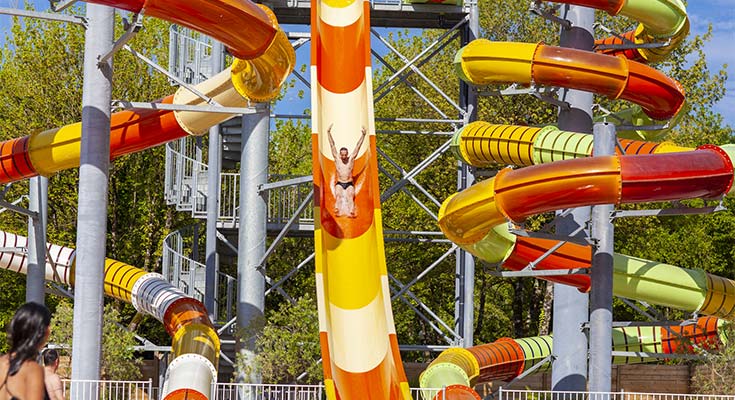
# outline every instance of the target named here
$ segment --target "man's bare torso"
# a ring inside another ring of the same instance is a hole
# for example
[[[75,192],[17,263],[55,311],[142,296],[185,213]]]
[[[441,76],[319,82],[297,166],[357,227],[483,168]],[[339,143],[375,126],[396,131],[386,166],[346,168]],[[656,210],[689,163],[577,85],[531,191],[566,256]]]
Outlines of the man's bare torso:
[[[346,183],[353,181],[352,172],[354,165],[354,160],[352,159],[346,163],[340,160],[336,160],[335,165],[336,170],[337,174],[337,181]]]

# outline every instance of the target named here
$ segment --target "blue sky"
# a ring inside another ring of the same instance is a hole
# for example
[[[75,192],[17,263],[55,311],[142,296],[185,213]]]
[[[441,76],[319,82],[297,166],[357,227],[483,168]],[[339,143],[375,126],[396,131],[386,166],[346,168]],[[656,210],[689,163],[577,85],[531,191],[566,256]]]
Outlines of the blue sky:
[[[715,109],[721,113],[728,124],[735,127],[735,0],[689,0],[688,11],[690,17],[692,34],[700,34],[706,31],[708,25],[712,23],[713,31],[713,38],[706,46],[707,59],[711,70],[716,71],[724,64],[728,64],[729,79],[726,86],[728,92],[725,99],[716,105]],[[17,7],[23,0],[0,0],[0,7]],[[0,30],[6,30],[11,17],[0,15]],[[48,8],[48,1],[32,0],[38,10],[44,10]],[[307,59],[303,62],[308,63],[308,52],[305,47],[298,53],[306,53]],[[297,82],[297,87],[304,88],[301,84]],[[306,75],[308,80],[308,71]]]
[[[712,39],[706,46],[706,55],[711,71],[717,71],[724,64],[728,64],[728,72],[727,93],[726,98],[716,106],[716,110],[722,114],[726,122],[735,128],[735,0],[690,0],[688,7],[692,34],[700,34],[706,32],[708,25],[712,23],[713,31]]]

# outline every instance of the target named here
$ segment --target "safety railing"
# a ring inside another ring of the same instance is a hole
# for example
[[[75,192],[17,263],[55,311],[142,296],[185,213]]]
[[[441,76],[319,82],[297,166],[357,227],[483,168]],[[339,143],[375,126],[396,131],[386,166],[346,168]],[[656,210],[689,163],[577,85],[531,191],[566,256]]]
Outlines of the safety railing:
[[[217,383],[213,391],[215,397],[211,400],[321,400],[325,397],[323,385],[292,385],[258,384]],[[446,399],[446,388],[431,389],[421,388],[410,389],[412,399],[417,400],[428,400],[432,399],[441,400]]]
[[[202,163],[202,148],[197,142],[196,138],[187,137],[182,139],[166,143],[166,157],[164,187],[164,195],[168,204],[175,205],[178,211],[191,211],[197,209],[196,204],[204,199],[207,194],[199,191],[201,187],[200,179],[203,171],[205,179],[204,186],[206,190],[206,164]]]
[[[564,391],[506,390],[501,387],[500,390],[491,397],[496,400],[735,400],[735,395],[708,395],[686,394],[658,393],[630,392],[621,391],[619,392],[598,392]]]
[[[207,197],[208,167],[202,160],[202,148],[197,143],[195,138],[185,138],[166,144],[165,195],[168,204],[174,204],[179,211],[190,211],[195,218],[205,219],[207,214]],[[267,194],[268,208],[267,217],[270,224],[284,224],[291,218],[311,192],[313,186],[311,182],[300,182],[293,185],[285,186],[269,190]],[[239,217],[240,178],[238,173],[220,173],[220,195],[218,221],[219,227],[235,228]],[[304,209],[299,220],[300,224],[313,224],[313,206],[309,205]],[[273,175],[268,178],[270,183],[293,178],[293,176]]]
[[[217,383],[213,391],[214,395],[213,400],[322,400],[324,389],[322,385],[288,385],[266,384],[255,384]]]
[[[284,186],[268,191],[268,213],[267,215],[268,223],[275,224],[286,224],[298,210],[300,206],[311,193],[313,189],[313,184],[310,180],[306,182],[300,182],[292,185]],[[313,201],[301,213],[299,219],[299,223],[304,224],[313,224],[314,220],[313,208]],[[269,182],[273,183],[287,180],[297,177],[288,175],[270,175]]]
[[[65,398],[91,400],[152,400],[157,398],[151,380],[145,381],[123,381],[101,380],[62,380]]]
[[[162,273],[165,279],[188,295],[200,301],[204,301],[206,282],[206,264],[196,260],[200,258],[192,249],[199,246],[199,239],[193,227],[187,227],[171,233],[164,239],[162,259]],[[224,273],[218,271],[215,298],[215,309],[211,310],[215,316],[217,322],[228,321],[235,315],[236,301],[236,279]]]
[[[177,77],[187,83],[192,84],[198,83],[212,76],[212,40],[211,38],[196,31],[176,25],[172,25],[169,31],[170,41],[169,52],[169,71]]]

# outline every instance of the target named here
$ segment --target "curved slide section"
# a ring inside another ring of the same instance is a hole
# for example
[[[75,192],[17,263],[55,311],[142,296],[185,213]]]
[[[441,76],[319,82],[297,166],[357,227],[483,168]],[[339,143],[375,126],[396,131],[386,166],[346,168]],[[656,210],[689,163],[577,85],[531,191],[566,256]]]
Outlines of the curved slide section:
[[[247,0],[193,0],[184,2],[171,0],[89,0],[91,2],[160,18],[189,27],[221,41],[236,58],[231,67],[195,87],[198,91],[225,107],[247,107],[250,101],[257,102],[269,101],[279,93],[280,87],[292,70],[295,62],[295,52],[285,34],[279,27],[274,14],[267,8]],[[150,314],[164,323],[167,331],[173,338],[172,349],[175,356],[167,371],[162,398],[166,400],[187,399],[204,400],[211,397],[211,384],[215,381],[219,352],[219,340],[203,305],[172,286],[160,274],[154,274],[108,259],[105,264],[105,290],[108,295],[133,303],[137,310]],[[189,134],[200,135],[209,128],[234,116],[230,114],[140,109],[131,109],[111,115],[111,158],[153,147]],[[78,167],[80,161],[81,123],[76,123],[0,143],[0,182],[5,183],[40,175],[50,175],[65,169]],[[61,257],[51,270],[47,267],[47,279],[73,285],[73,250],[50,246],[51,255]],[[157,102],[163,104],[206,105],[207,101],[180,87],[176,93]],[[7,262],[20,272],[24,270],[25,257],[17,253],[9,253]],[[17,246],[26,239],[5,233],[5,239]]]
[[[378,181],[377,156],[373,121],[372,76],[370,48],[370,2],[364,1],[311,0],[311,33],[312,131],[315,220],[315,262],[321,348],[327,399],[410,399],[410,392],[400,357],[392,313],[384,249]],[[342,171],[340,181],[343,185],[337,185],[337,166]],[[342,146],[350,157],[339,159]],[[353,192],[355,215],[350,213]],[[360,133],[364,127],[368,140]]]
[[[487,166],[493,163],[506,163],[520,166],[547,163],[517,170],[502,169],[497,175],[447,199],[440,210],[440,226],[446,235],[466,250],[486,261],[501,264],[508,269],[521,270],[534,263],[535,270],[586,268],[591,264],[591,248],[552,240],[517,237],[508,232],[507,220],[518,222],[533,214],[564,208],[589,204],[659,201],[698,197],[718,198],[732,192],[734,146],[703,146],[696,150],[676,146],[670,143],[659,144],[622,140],[621,146],[627,155],[575,159],[592,155],[592,136],[561,131],[553,127],[538,128],[489,124],[484,122],[475,122],[468,125],[455,135],[453,150],[463,161],[476,166]],[[735,281],[713,275],[700,270],[690,270],[615,253],[613,286],[615,295],[731,320],[735,317]],[[436,379],[448,379],[472,394],[467,383],[474,380],[472,370],[463,369],[468,375],[457,374],[457,367],[466,364],[446,361],[446,356],[422,382],[422,386],[437,383]],[[589,275],[560,275],[544,279],[575,286],[584,291],[590,289]],[[539,261],[539,257],[556,248],[549,256]]]
[[[147,16],[171,17],[166,12],[177,15],[168,19],[208,34],[224,43],[232,53],[239,57],[230,68],[195,86],[198,91],[225,107],[247,107],[250,101],[265,101],[274,98],[295,64],[295,53],[285,34],[279,27],[272,12],[247,0],[240,1],[192,2],[160,1],[155,2],[93,1],[138,13],[145,4]],[[131,109],[111,114],[111,158],[147,149],[190,134],[201,135],[211,127],[235,116],[231,114],[147,109]],[[0,142],[0,183],[7,183],[39,175],[49,176],[62,170],[79,166],[81,135],[81,123],[76,123],[22,137]],[[157,101],[162,104],[207,105],[206,101],[184,88],[179,88],[176,93]],[[214,20],[206,19],[205,15],[219,15]],[[189,10],[186,14],[179,9],[185,6]]]
[[[542,0],[542,1],[575,5],[598,9],[606,12],[612,16],[624,16],[639,22],[638,26],[633,30],[596,41],[595,45],[612,47],[597,50],[601,53],[616,56],[621,55],[628,59],[646,63],[655,63],[663,60],[682,42],[689,32],[690,25],[685,6],[681,0]],[[457,4],[457,0],[409,0],[407,3]],[[638,44],[639,48],[624,48]]]
[[[475,399],[474,392],[469,389],[478,383],[494,381],[510,381],[543,361],[553,353],[553,341],[551,335],[519,339],[501,338],[495,342],[466,349],[454,348],[445,351],[420,375],[421,387],[440,387],[447,386],[456,388],[447,398],[455,400]],[[612,343],[613,351],[667,354],[685,354],[694,353],[696,349],[715,350],[725,342],[726,338],[722,327],[723,321],[713,317],[701,317],[692,325],[664,327],[642,326],[613,328]],[[650,358],[617,356],[613,358],[613,364],[628,364],[655,361]],[[550,363],[546,363],[535,370],[541,372],[549,370]],[[432,398],[430,393],[422,394],[426,400]]]
[[[493,163],[536,166],[514,170],[504,169],[494,178],[479,183],[447,199],[440,210],[440,226],[447,236],[468,251],[488,262],[499,263],[510,269],[521,270],[559,243],[553,240],[519,237],[510,234],[506,218],[518,222],[533,214],[565,208],[563,202],[574,205],[676,200],[695,197],[716,198],[732,193],[732,161],[735,157],[735,146],[703,146],[696,150],[665,143],[660,144],[622,140],[621,145],[627,155],[576,159],[592,155],[592,135],[561,131],[553,127],[539,128],[489,124],[484,122],[473,122],[455,134],[453,149],[463,161],[476,166],[487,166]],[[614,289],[618,295],[704,314],[732,318],[735,307],[735,282],[697,270],[690,270],[623,255],[615,254]],[[587,268],[591,261],[591,247],[565,243],[553,253],[535,264],[535,270]],[[568,284],[586,292],[590,284],[588,275],[546,276],[547,280]]]
[[[509,42],[493,42],[486,39],[476,39],[461,49],[454,58],[455,69],[462,80],[475,85],[485,85],[493,83],[519,83],[527,85],[536,84],[569,88],[592,92],[614,99],[624,99],[641,106],[645,114],[654,120],[666,120],[675,116],[682,108],[685,102],[683,89],[679,83],[660,72],[643,64],[623,58],[588,52],[580,50],[537,44]]]
[[[217,334],[202,303],[188,296],[172,285],[160,274],[149,272],[109,258],[105,260],[104,290],[106,295],[132,304],[138,312],[150,315],[163,323],[172,340],[172,351],[174,358],[168,369],[161,398],[168,400],[190,399],[203,400],[211,398],[212,382],[216,381],[218,360],[220,351],[220,342]],[[74,287],[75,250],[70,248],[47,243],[48,256],[45,276],[46,280]],[[27,258],[24,250],[27,246],[27,238],[0,230],[0,247],[7,250],[0,252],[0,268],[24,274],[27,268]]]

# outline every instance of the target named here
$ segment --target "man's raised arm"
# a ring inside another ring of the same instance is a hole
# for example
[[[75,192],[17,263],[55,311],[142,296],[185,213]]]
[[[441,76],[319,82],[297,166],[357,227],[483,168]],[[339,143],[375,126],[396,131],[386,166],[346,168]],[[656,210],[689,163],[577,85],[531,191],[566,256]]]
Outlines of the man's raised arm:
[[[333,123],[328,127],[327,132],[328,139],[330,146],[332,155],[335,161],[337,160],[338,156],[338,155],[333,138],[331,134],[332,126],[333,128]]]
[[[353,152],[351,153],[350,158],[353,160],[355,160],[357,156],[358,152],[362,145],[367,133],[365,127],[361,127],[361,135],[359,139]]]

